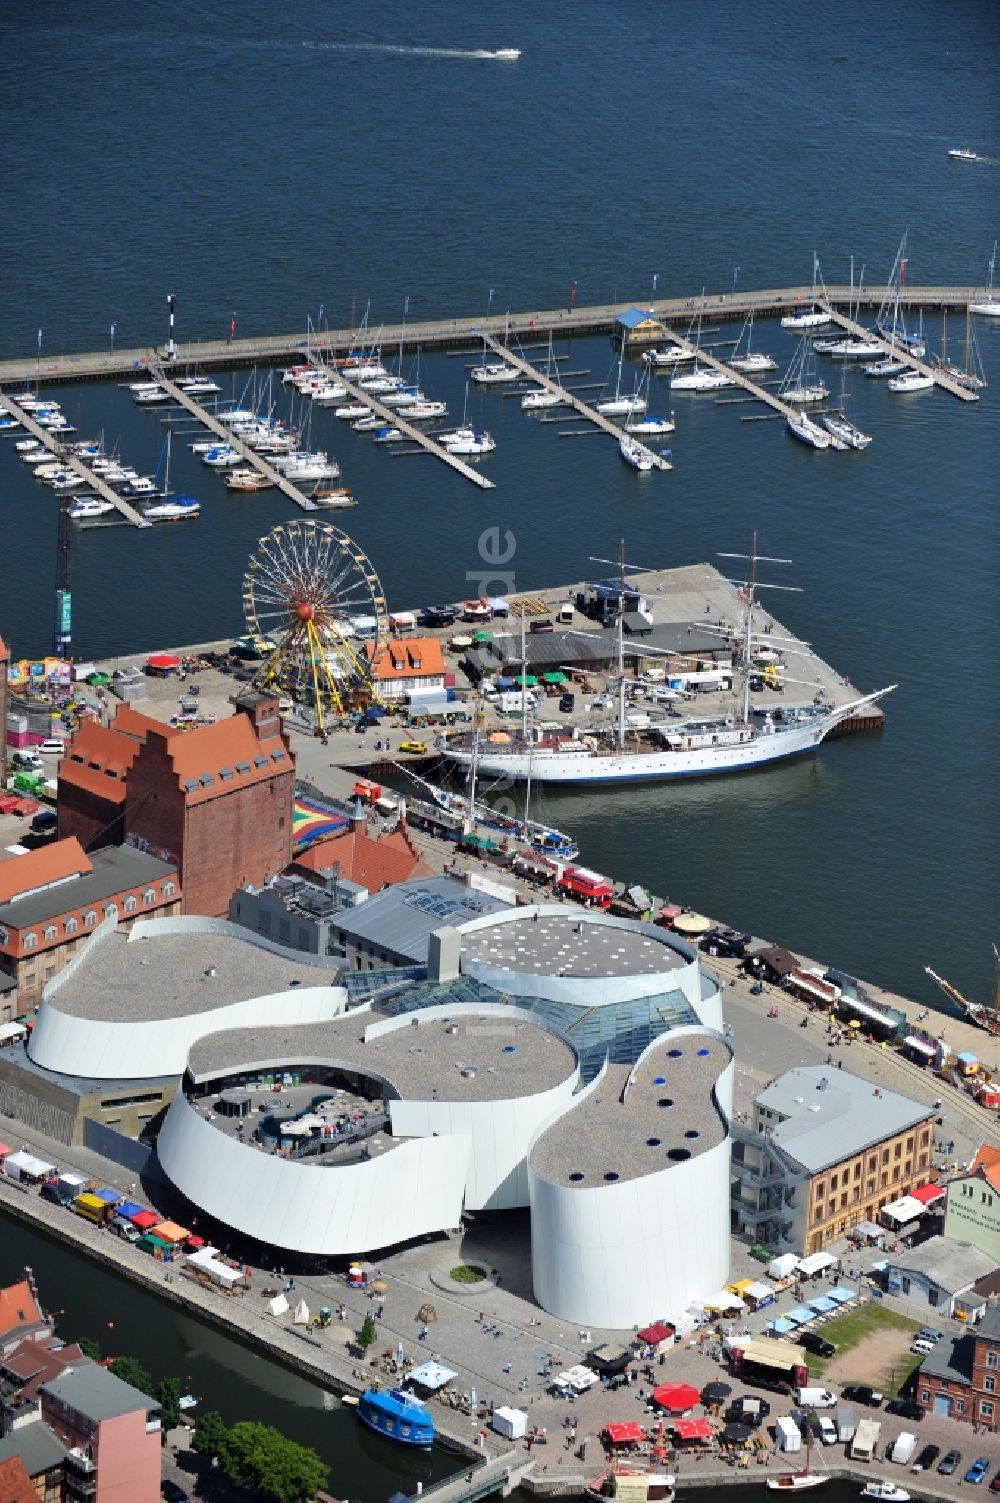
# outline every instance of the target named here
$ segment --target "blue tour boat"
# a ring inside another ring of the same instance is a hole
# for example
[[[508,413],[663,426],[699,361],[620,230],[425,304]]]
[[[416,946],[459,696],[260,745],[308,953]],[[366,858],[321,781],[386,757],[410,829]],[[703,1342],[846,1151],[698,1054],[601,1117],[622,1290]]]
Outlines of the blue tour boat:
[[[425,1405],[411,1393],[398,1387],[388,1390],[370,1389],[361,1395],[358,1405],[359,1418],[370,1430],[405,1445],[425,1449],[431,1448],[435,1438],[435,1428],[433,1420]]]

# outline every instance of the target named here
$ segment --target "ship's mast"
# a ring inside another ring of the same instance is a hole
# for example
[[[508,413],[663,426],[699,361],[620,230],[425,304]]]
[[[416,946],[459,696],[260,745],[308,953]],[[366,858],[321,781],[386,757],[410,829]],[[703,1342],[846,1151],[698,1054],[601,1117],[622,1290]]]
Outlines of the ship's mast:
[[[742,624],[742,690],[738,713],[739,723],[744,726],[750,722],[750,687],[751,663],[754,639],[753,628],[753,610],[757,591],[761,588],[801,593],[800,587],[760,583],[757,576],[757,565],[761,562],[784,564],[793,563],[790,559],[759,555],[757,551],[757,534],[755,529],[752,534],[751,553],[747,555],[732,553],[720,553],[719,557],[745,560],[748,566],[746,580],[740,586],[744,607],[744,616]]]
[[[617,661],[618,683],[618,749],[623,750],[625,742],[625,718],[626,692],[624,666],[624,630],[625,596],[625,541],[621,538],[619,548],[619,584],[617,622]]]

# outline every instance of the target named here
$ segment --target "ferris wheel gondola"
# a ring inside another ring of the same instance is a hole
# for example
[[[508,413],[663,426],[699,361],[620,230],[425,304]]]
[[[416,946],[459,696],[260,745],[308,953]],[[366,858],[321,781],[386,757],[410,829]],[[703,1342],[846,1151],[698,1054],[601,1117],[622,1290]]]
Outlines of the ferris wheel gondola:
[[[252,639],[268,646],[268,655],[254,679],[259,687],[282,688],[300,705],[313,707],[317,728],[323,730],[327,716],[339,717],[376,699],[372,670],[389,640],[388,616],[382,586],[368,557],[348,536],[326,521],[308,519],[281,523],[259,542],[244,575],[243,594],[245,618]]]

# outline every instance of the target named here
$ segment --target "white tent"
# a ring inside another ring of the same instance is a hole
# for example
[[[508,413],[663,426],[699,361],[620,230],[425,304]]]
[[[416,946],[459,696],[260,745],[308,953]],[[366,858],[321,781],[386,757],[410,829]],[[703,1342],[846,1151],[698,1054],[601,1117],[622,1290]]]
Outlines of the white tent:
[[[493,1430],[509,1439],[516,1440],[525,1437],[527,1426],[527,1413],[518,1409],[505,1406],[494,1410],[491,1423]]]
[[[600,1381],[597,1374],[587,1367],[578,1364],[561,1372],[551,1380],[552,1386],[562,1390],[583,1393]]]
[[[7,1156],[3,1164],[3,1173],[14,1180],[44,1178],[53,1172],[54,1166],[38,1158],[23,1149]]]
[[[927,1207],[920,1201],[911,1196],[905,1195],[899,1199],[885,1206],[880,1213],[884,1221],[891,1223],[893,1227],[897,1228],[917,1219],[925,1214]]]
[[[837,1257],[828,1253],[818,1252],[798,1260],[794,1266],[803,1277],[811,1277],[836,1265],[838,1261]]]
[[[795,1270],[798,1260],[797,1255],[793,1253],[785,1253],[771,1260],[767,1266],[767,1274],[774,1279],[781,1279],[787,1277]]]
[[[429,1361],[412,1369],[407,1380],[431,1391],[436,1391],[457,1377],[457,1373],[435,1361]]]
[[[213,1282],[225,1288],[231,1288],[242,1276],[242,1271],[238,1268],[234,1268],[219,1258],[215,1248],[209,1246],[200,1249],[195,1253],[188,1256],[186,1260],[187,1264],[207,1274]]]
[[[293,1324],[297,1325],[308,1326],[310,1319],[310,1313],[309,1308],[303,1299],[300,1299],[294,1310],[292,1318]]]
[[[0,1025],[0,1042],[5,1042],[8,1040],[25,1037],[28,1031],[26,1026],[20,1023],[14,1022],[7,1022]]]
[[[741,1311],[746,1309],[746,1303],[740,1298],[725,1289],[703,1299],[699,1302],[707,1312],[722,1312],[730,1310]]]
[[[287,1300],[283,1294],[279,1294],[268,1301],[268,1308],[271,1314],[275,1316],[280,1316],[287,1312],[289,1308]]]

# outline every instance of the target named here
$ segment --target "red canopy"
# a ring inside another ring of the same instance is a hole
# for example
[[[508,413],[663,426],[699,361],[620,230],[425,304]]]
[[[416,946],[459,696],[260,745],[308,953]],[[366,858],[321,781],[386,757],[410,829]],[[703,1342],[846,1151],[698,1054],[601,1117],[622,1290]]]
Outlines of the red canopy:
[[[675,1329],[672,1325],[661,1322],[656,1322],[636,1332],[637,1339],[646,1344],[655,1346],[665,1341],[672,1339],[675,1334]]]
[[[205,1239],[197,1235],[190,1235],[186,1240],[186,1246],[192,1250],[198,1250],[206,1245]]]
[[[698,1418],[696,1419],[681,1419],[675,1422],[673,1428],[678,1440],[711,1440],[714,1432],[708,1419]]]
[[[928,1206],[945,1197],[946,1192],[940,1185],[929,1184],[909,1192],[911,1198],[915,1199]]]
[[[162,1218],[148,1210],[144,1210],[135,1213],[129,1218],[133,1224],[142,1231],[147,1231],[161,1222]]]
[[[615,1445],[627,1443],[638,1443],[645,1440],[645,1434],[642,1427],[636,1421],[628,1422],[609,1423],[604,1428],[603,1434],[607,1436],[608,1440]]]
[[[182,663],[181,657],[173,654],[165,653],[158,653],[147,656],[147,666],[156,670],[166,670],[179,668]]]
[[[688,1383],[666,1383],[653,1390],[652,1396],[653,1402],[675,1413],[681,1413],[694,1407],[700,1400],[700,1392]]]

